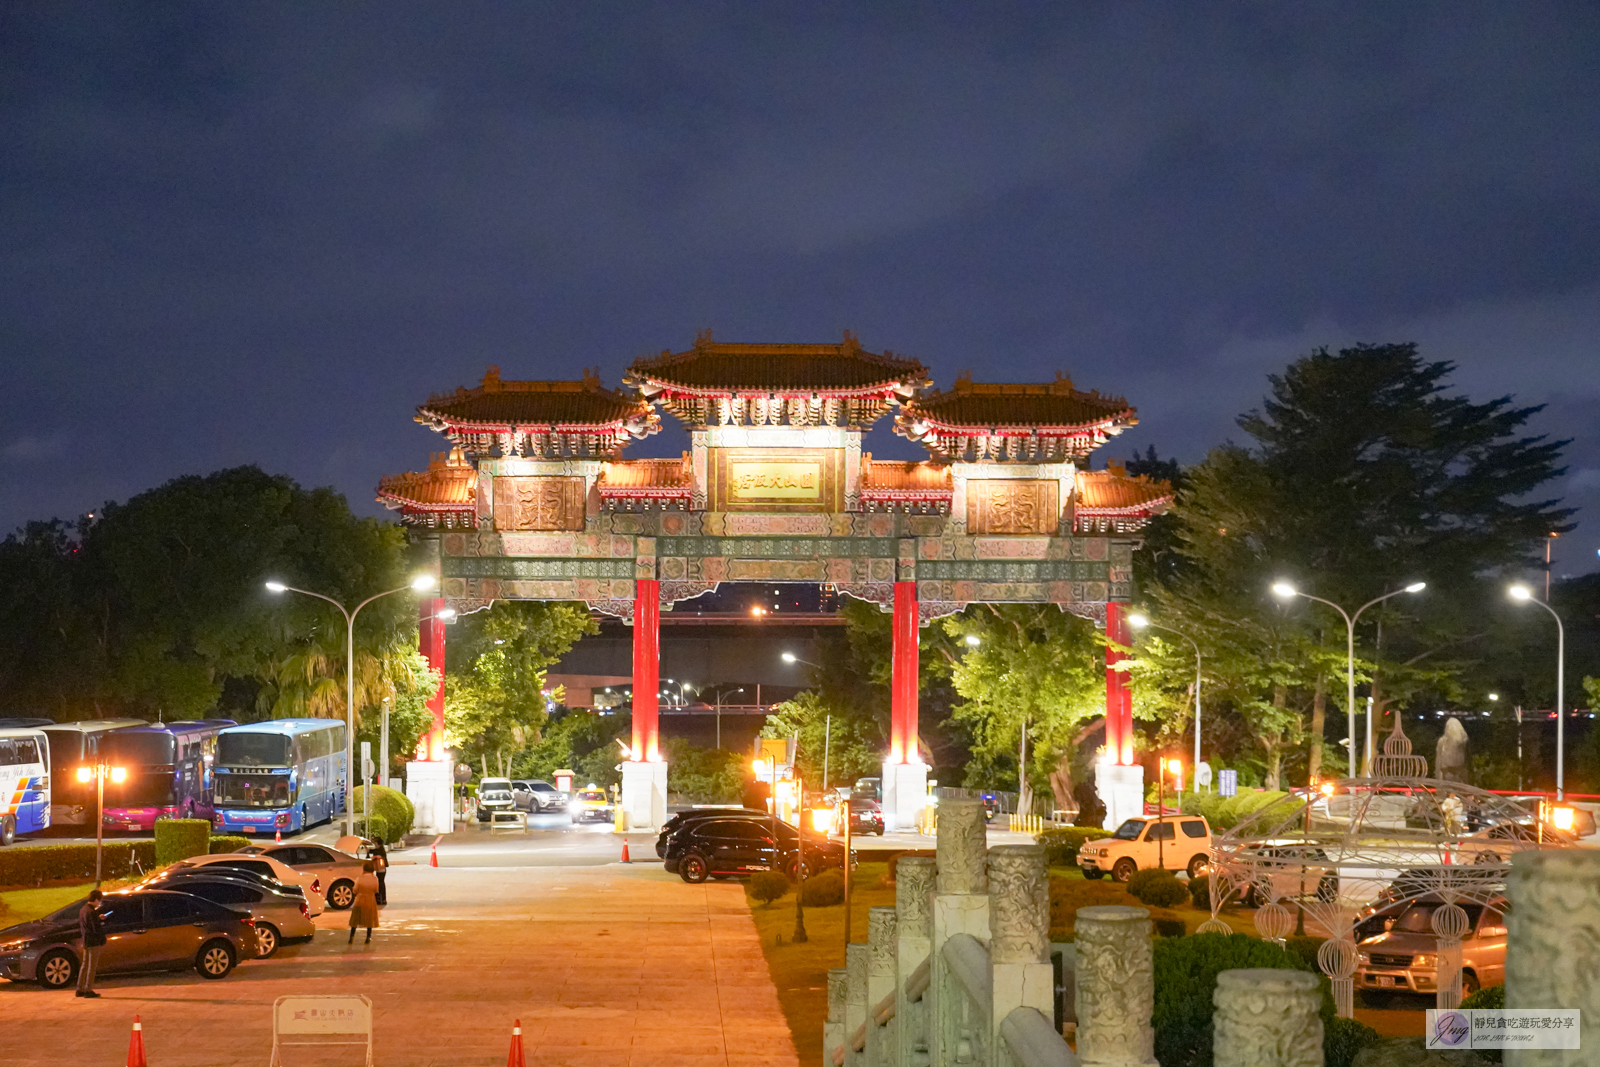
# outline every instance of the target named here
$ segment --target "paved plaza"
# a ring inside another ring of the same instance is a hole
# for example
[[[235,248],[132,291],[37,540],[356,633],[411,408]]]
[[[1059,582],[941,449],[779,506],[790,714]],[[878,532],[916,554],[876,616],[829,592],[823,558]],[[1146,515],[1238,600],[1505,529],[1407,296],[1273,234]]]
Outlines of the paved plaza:
[[[798,1063],[739,883],[688,886],[656,864],[429,868],[426,850],[411,850],[389,875],[390,901],[372,945],[347,947],[343,913],[325,913],[313,944],[285,949],[273,960],[244,964],[225,981],[206,981],[191,973],[106,979],[101,1000],[86,1001],[26,984],[0,984],[0,1061],[8,1067],[123,1064],[133,1015],[141,1015],[150,1067],[213,1067],[268,1064],[273,999],[286,994],[364,993],[375,1005],[375,1062],[382,1067],[424,1067],[505,1063],[513,1019],[521,1018],[528,1063],[549,1067],[750,1067]],[[357,1055],[291,1058],[287,1064],[361,1063]],[[448,865],[451,845],[439,853]]]

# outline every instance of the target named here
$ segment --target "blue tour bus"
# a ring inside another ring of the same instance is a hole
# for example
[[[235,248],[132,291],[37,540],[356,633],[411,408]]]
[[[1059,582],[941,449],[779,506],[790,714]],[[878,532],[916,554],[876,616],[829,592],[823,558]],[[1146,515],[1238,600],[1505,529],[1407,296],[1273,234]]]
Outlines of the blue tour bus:
[[[49,743],[44,732],[33,728],[0,728],[0,844],[10,845],[18,833],[34,833],[48,828],[51,823],[51,799],[48,769]]]
[[[216,809],[214,823],[219,832],[265,833],[296,832],[344,812],[346,802],[345,723],[332,719],[281,719],[228,727],[219,733],[215,781]]]

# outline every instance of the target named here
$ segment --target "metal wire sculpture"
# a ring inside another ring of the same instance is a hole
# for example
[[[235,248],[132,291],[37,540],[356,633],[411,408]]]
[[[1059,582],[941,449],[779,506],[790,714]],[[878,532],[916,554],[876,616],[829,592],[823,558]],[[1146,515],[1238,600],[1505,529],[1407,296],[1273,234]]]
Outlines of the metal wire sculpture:
[[[1256,906],[1255,924],[1262,937],[1283,943],[1295,919],[1289,904],[1332,935],[1318,950],[1318,964],[1331,979],[1338,1015],[1353,1017],[1353,977],[1359,960],[1354,932],[1359,918],[1379,907],[1396,914],[1405,904],[1421,900],[1434,903],[1431,926],[1440,943],[1436,1001],[1438,1008],[1457,1008],[1461,997],[1461,939],[1470,925],[1462,904],[1488,905],[1501,899],[1512,853],[1542,847],[1533,812],[1511,799],[1456,782],[1428,778],[1426,759],[1410,755],[1410,745],[1397,723],[1374,767],[1374,777],[1334,780],[1315,790],[1297,790],[1263,807],[1215,840],[1210,874],[1212,917],[1199,930],[1229,930],[1218,914],[1231,898]]]

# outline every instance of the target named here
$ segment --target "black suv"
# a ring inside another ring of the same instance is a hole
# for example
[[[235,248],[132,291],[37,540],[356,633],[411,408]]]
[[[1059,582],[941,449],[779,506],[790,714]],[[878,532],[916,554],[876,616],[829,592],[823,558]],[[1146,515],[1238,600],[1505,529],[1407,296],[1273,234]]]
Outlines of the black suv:
[[[771,821],[771,814],[760,809],[724,807],[720,808],[696,808],[675,814],[667,820],[660,831],[656,845],[657,857],[665,859],[669,840],[683,827],[708,819],[731,818],[757,818]]]
[[[710,877],[742,877],[760,871],[779,869],[796,881],[799,874],[798,831],[786,823],[774,823],[769,819],[732,817],[700,820],[682,826],[666,843],[665,869],[677,872],[686,883],[700,884]],[[843,845],[808,831],[804,841],[804,875],[809,876],[827,868],[842,868],[846,859]]]

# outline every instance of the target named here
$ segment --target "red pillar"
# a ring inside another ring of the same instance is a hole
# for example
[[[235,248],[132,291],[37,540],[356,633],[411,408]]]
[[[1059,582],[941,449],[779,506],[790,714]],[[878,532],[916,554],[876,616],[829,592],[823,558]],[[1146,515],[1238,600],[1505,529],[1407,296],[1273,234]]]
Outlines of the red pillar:
[[[433,727],[419,739],[416,755],[417,761],[441,761],[444,757],[444,682],[446,639],[445,622],[440,614],[446,602],[441,598],[429,598],[419,602],[419,651],[431,668],[440,674],[439,688],[426,704],[433,716]]]
[[[890,761],[894,763],[917,762],[918,713],[919,629],[917,595],[914,581],[895,582],[893,608]]]
[[[632,745],[633,759],[654,762],[660,761],[658,706],[659,676],[659,580],[636,580],[636,594],[634,614]]]
[[[1112,668],[1126,658],[1125,653],[1108,646],[1106,653],[1106,746],[1116,764],[1127,766],[1134,764],[1131,696],[1126,673]],[[1125,646],[1131,645],[1131,634],[1126,615],[1126,605],[1113,602],[1107,604],[1107,638],[1110,643]]]

